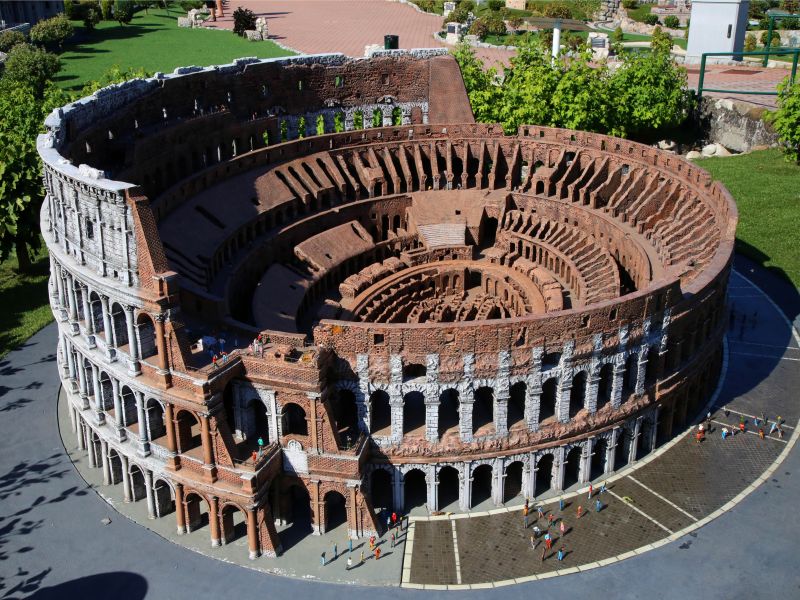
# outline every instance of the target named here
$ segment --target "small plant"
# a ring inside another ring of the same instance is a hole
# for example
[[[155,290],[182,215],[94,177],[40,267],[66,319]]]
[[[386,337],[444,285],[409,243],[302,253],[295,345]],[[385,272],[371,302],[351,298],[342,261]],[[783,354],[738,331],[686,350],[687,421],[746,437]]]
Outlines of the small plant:
[[[629,10],[633,10],[639,7],[638,0],[623,0],[622,4],[625,9]]]
[[[777,32],[773,31],[772,34],[772,40],[770,46],[773,47],[780,46],[781,42],[780,36]],[[769,31],[763,31],[760,37],[760,41],[763,46],[766,46],[769,38]]]
[[[100,11],[103,21],[111,21],[113,18],[113,0],[101,0],[100,5]]]
[[[114,8],[114,16],[120,24],[129,24],[133,18],[134,10],[134,6],[132,0],[116,0]]]
[[[88,31],[92,31],[101,19],[101,13],[94,8],[89,8],[86,12],[83,21],[84,26]]]
[[[76,18],[76,13],[75,2],[72,0],[64,0],[64,12],[67,18],[72,20]]]
[[[543,12],[545,16],[550,18],[573,19],[573,11],[571,7],[564,3],[554,3],[546,6]]]
[[[180,2],[180,6],[183,11],[188,13],[190,10],[203,8],[206,4],[201,0],[183,0]]]
[[[612,43],[621,44],[624,40],[624,33],[621,26],[617,26],[613,33],[611,35],[611,39]]]
[[[233,32],[241,37],[245,35],[245,31],[255,29],[256,17],[252,10],[239,7],[233,12],[234,26]]]
[[[54,17],[40,21],[32,27],[30,34],[30,38],[32,42],[43,45],[61,47],[66,39],[72,36],[74,32],[74,28],[65,15],[61,14]]]
[[[488,7],[492,12],[496,12],[502,9],[505,5],[504,0],[488,0]]]
[[[25,37],[21,32],[14,30],[6,30],[0,33],[0,52],[8,53],[14,46],[25,42]]]
[[[674,29],[680,27],[680,21],[678,17],[674,15],[670,15],[665,17],[663,23],[666,27]]]
[[[790,80],[787,76],[778,87],[778,109],[768,117],[783,144],[783,150],[787,159],[800,165],[800,84],[792,85]]]
[[[757,42],[755,34],[751,33],[747,33],[745,39],[743,48],[745,52],[751,52],[755,51],[757,46]]]
[[[657,15],[650,13],[644,17],[644,23],[648,25],[657,25],[659,24],[659,20]]]

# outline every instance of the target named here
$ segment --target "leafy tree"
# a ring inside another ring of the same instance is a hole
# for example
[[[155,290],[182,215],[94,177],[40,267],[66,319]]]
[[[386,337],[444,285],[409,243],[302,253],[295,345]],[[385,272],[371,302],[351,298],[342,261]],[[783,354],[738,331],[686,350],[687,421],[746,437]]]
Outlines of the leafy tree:
[[[756,50],[757,44],[756,36],[752,33],[747,33],[744,43],[744,48],[743,46],[745,52],[752,52]]]
[[[783,145],[784,153],[787,159],[800,165],[800,83],[792,84],[787,76],[778,87],[778,108],[769,118]]]
[[[545,16],[550,18],[573,19],[573,10],[568,4],[562,3],[554,3],[546,6],[543,12]]]
[[[251,10],[239,7],[233,12],[234,26],[233,32],[243,38],[245,30],[254,30],[255,28],[256,19],[255,14]]]
[[[612,43],[619,43],[621,44],[624,40],[624,33],[621,26],[617,26],[613,33],[610,35]]]
[[[76,13],[75,15],[76,7],[76,3],[72,0],[64,0],[64,8],[65,14],[68,19],[76,19]]]
[[[26,39],[24,35],[20,32],[15,30],[6,30],[1,32],[0,33],[0,52],[8,53],[13,47],[19,44],[25,43]]]
[[[20,86],[31,88],[38,97],[42,96],[48,82],[60,68],[60,59],[55,55],[29,44],[18,44],[12,48],[8,54],[2,79]]]
[[[650,25],[657,25],[659,24],[659,20],[657,15],[651,13],[646,15],[645,16],[643,20],[645,24]]]
[[[101,20],[101,13],[96,9],[92,7],[87,10],[85,14],[83,22],[84,26],[87,30],[92,31]]]
[[[782,0],[781,4],[781,8],[788,13],[793,14],[800,13],[800,1],[796,0]]]
[[[41,167],[36,147],[36,136],[41,133],[44,119],[52,109],[65,103],[67,99],[55,86],[48,86],[43,96],[36,94],[31,87],[17,84],[5,77],[0,82],[0,114],[4,115],[0,122],[0,259],[7,257],[12,249],[16,249],[19,271],[26,272],[31,269],[30,250],[40,246],[39,229],[39,207],[44,196],[41,175]]]
[[[448,22],[454,22],[465,23],[469,15],[469,11],[459,6],[454,10],[444,19],[443,24],[444,28]]]
[[[517,30],[521,27],[524,22],[523,18],[518,16],[517,16],[510,18],[508,22],[512,29]]]
[[[639,5],[637,0],[623,0],[622,4],[625,9],[633,10],[634,9],[638,8]]]
[[[781,43],[780,36],[776,31],[772,31],[772,40],[770,46],[773,47],[780,46]],[[767,41],[769,38],[769,31],[762,31],[760,37],[761,45],[765,46],[767,45]]]
[[[655,53],[662,53],[669,56],[672,48],[672,39],[670,35],[662,30],[660,26],[656,26],[653,32],[651,42],[651,47]]]
[[[586,45],[586,43],[582,37],[578,34],[574,33],[568,33],[565,37],[565,43],[568,49],[573,52],[577,51]]]
[[[669,15],[664,18],[664,26],[670,28],[678,28],[680,25],[680,21],[678,17],[674,15]]]
[[[500,18],[491,15],[483,18],[487,26],[489,33],[495,35],[504,35],[507,30],[504,21]]]
[[[485,19],[479,18],[474,21],[470,27],[469,32],[471,34],[477,36],[480,40],[484,40],[489,34],[489,27]]]
[[[134,3],[130,0],[116,0],[114,7],[114,16],[120,24],[129,24],[133,18],[134,10]]]
[[[113,19],[113,0],[101,0],[100,5],[100,11],[103,21],[109,21]]]
[[[591,65],[592,51],[586,47],[580,54],[561,61],[561,76],[552,98],[552,124],[560,127],[592,131],[606,131],[608,127],[608,106],[610,102],[607,83],[608,75],[607,65],[601,64],[595,67]]]
[[[462,9],[466,11],[474,11],[476,7],[475,2],[472,0],[463,0],[458,4],[458,8]]]
[[[495,68],[485,68],[483,62],[476,57],[474,50],[465,42],[456,46],[453,55],[459,65],[475,118],[480,122],[496,122],[500,120],[498,111],[502,97],[502,89],[495,84],[497,73]]]
[[[502,9],[505,5],[504,0],[488,0],[487,4],[489,9],[493,12],[496,12]]]
[[[64,41],[74,34],[74,28],[65,15],[61,14],[51,18],[42,20],[32,27],[30,33],[30,38],[32,42],[48,46],[57,46],[61,48]]]

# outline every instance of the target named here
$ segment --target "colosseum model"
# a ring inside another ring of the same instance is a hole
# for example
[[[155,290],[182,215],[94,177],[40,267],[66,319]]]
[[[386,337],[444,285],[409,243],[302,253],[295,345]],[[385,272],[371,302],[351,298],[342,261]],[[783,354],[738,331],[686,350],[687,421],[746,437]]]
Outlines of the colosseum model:
[[[51,114],[38,141],[47,193],[40,220],[52,261],[50,296],[59,329],[58,363],[79,444],[107,483],[122,483],[126,500],[146,502],[151,518],[174,514],[179,534],[207,524],[213,546],[247,535],[250,557],[280,553],[285,532],[323,533],[344,522],[351,537],[383,530],[387,508],[400,512],[425,503],[429,511],[540,497],[618,470],[670,438],[700,410],[714,388],[721,363],[725,303],[737,215],[731,196],[701,169],[658,149],[597,134],[529,126],[506,136],[499,125],[475,124],[456,62],[439,51],[379,51],[362,60],[330,55],[267,60],[243,59],[221,67],[191,68],[107,88]]]

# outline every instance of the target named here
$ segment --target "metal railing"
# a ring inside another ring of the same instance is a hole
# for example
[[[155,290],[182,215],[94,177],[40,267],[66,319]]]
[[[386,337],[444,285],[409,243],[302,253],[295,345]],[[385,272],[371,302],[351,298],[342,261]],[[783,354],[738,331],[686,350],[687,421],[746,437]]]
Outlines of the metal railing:
[[[733,52],[723,52],[703,53],[701,57],[700,68],[697,91],[697,95],[698,99],[702,97],[703,92],[731,93],[757,95],[778,95],[777,89],[773,91],[753,90],[725,89],[705,87],[704,85],[707,57],[726,56],[737,56],[741,57],[752,56],[786,55],[792,55],[792,65],[789,77],[792,84],[795,82],[798,65],[800,58],[800,48],[796,49],[791,49],[775,51]]]
[[[778,54],[781,52],[771,52],[773,34],[775,30],[775,20],[792,19],[800,19],[800,14],[782,14],[780,15],[770,15],[769,20],[767,40],[765,46],[766,55],[763,60],[762,66],[766,67],[767,66],[770,54]],[[795,55],[795,68],[797,64],[797,58]]]

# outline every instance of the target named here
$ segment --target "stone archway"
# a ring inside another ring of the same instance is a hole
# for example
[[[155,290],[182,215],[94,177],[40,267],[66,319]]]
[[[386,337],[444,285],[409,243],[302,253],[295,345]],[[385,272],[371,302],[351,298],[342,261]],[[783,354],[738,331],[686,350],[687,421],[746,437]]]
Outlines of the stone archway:
[[[447,465],[440,468],[438,474],[438,510],[443,511],[458,511],[460,480],[458,471],[454,466]]]
[[[344,496],[339,492],[335,490],[331,490],[326,493],[323,499],[325,516],[324,523],[324,532],[329,533],[343,525],[346,526],[348,521],[347,508],[347,504]]]
[[[506,468],[503,493],[503,503],[508,502],[522,493],[522,479],[524,466],[522,461],[514,461]]]
[[[409,512],[414,508],[427,505],[427,482],[425,473],[419,469],[412,469],[404,474],[404,506],[405,512]]]
[[[539,458],[536,467],[534,494],[538,496],[552,489],[552,483],[554,458],[552,454],[545,454]]]
[[[581,446],[575,446],[566,454],[564,468],[564,474],[563,489],[567,489],[579,483],[580,477],[582,450]]]
[[[492,495],[492,486],[493,470],[491,465],[484,464],[478,466],[473,470],[472,477],[472,490],[470,502],[470,508],[474,508],[484,502],[491,499]]]

